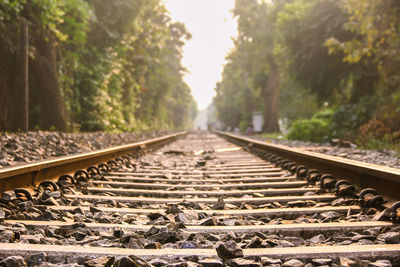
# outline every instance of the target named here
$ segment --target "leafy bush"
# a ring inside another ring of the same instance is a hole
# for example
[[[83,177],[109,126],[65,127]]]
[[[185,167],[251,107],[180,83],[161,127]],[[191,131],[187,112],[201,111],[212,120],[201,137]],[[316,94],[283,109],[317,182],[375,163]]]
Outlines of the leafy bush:
[[[391,147],[393,144],[393,138],[392,134],[391,129],[385,122],[375,118],[369,121],[363,125],[359,128],[357,137],[355,141],[357,145],[367,149],[374,149],[378,150],[383,149],[394,149]]]
[[[292,81],[292,78],[287,75],[282,78],[282,86],[279,93],[279,114],[280,118],[284,118],[288,120],[288,127],[290,127],[293,122],[297,120],[310,118],[320,109],[318,103],[316,96],[300,86],[296,82]],[[303,108],[306,106],[308,108]]]
[[[334,110],[332,109],[326,109],[322,110],[313,115],[312,119],[318,119],[330,122],[333,116],[334,112]]]
[[[239,124],[239,128],[241,132],[246,132],[247,128],[249,127],[250,123],[248,120],[242,120]]]
[[[325,109],[316,113],[311,119],[307,120],[298,120],[293,123],[288,133],[287,138],[293,140],[297,140],[317,142],[323,142],[328,140],[331,136],[330,125],[331,119],[334,113],[332,109]]]
[[[338,107],[334,112],[331,121],[332,135],[339,138],[343,138],[355,141],[355,133],[358,131],[359,127],[368,122],[372,117],[376,109],[379,104],[379,99],[375,96],[371,97],[363,97],[358,103],[354,104],[345,104]]]
[[[326,141],[329,137],[330,132],[330,128],[329,123],[325,120],[313,118],[309,120],[299,120],[294,122],[288,132],[287,138],[293,140],[297,140],[317,142],[321,142]]]

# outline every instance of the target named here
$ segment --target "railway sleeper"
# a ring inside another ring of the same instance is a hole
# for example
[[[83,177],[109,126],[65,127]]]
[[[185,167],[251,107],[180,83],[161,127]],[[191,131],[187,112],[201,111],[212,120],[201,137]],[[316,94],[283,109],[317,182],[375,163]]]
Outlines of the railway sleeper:
[[[186,266],[268,266],[295,266],[344,265],[398,266],[400,257],[399,201],[390,208],[385,207],[385,199],[371,188],[360,191],[348,181],[338,180],[333,176],[270,153],[247,143],[230,137],[235,146],[214,135],[190,135],[161,147],[147,147],[77,172],[73,175],[62,175],[58,182],[42,182],[35,195],[24,189],[4,192],[1,198],[0,257],[6,258],[0,264],[14,260],[13,255],[20,255],[30,264],[41,257],[40,261],[58,264],[75,263],[90,266],[101,264],[105,266],[158,266],[188,262]]]

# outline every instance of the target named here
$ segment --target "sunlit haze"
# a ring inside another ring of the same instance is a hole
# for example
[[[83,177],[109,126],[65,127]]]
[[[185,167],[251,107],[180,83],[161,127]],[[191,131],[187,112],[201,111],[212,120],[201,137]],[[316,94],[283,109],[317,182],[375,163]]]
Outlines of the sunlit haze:
[[[215,93],[214,89],[217,81],[220,80],[226,55],[233,46],[231,37],[236,36],[236,23],[230,11],[234,6],[234,0],[164,0],[171,17],[175,21],[179,21],[184,23],[187,29],[192,35],[192,39],[188,41],[183,50],[183,58],[182,63],[190,72],[185,76],[185,80],[191,88],[193,95],[197,102],[199,109],[203,109],[211,103],[212,98]]]

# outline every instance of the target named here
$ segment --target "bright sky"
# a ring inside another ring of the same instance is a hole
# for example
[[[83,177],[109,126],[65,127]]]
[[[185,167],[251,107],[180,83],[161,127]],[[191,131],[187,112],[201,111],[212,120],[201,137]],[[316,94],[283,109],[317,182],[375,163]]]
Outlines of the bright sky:
[[[184,23],[187,29],[192,35],[192,39],[187,42],[183,52],[183,58],[182,63],[190,72],[184,78],[192,90],[193,95],[197,102],[199,109],[204,109],[210,104],[215,93],[215,89],[216,82],[220,80],[226,55],[233,46],[231,38],[237,35],[236,22],[230,12],[234,6],[234,0],[164,0],[166,6],[173,21],[179,21]]]

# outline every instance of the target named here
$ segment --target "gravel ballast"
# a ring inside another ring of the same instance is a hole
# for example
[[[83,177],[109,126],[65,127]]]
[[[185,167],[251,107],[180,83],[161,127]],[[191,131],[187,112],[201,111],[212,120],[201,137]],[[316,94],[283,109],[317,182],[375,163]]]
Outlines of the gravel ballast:
[[[0,199],[0,240],[4,248],[0,253],[0,266],[111,266],[119,267],[154,266],[225,266],[257,267],[266,266],[286,267],[341,266],[392,266],[389,260],[368,254],[358,259],[345,258],[349,253],[331,256],[326,253],[297,258],[291,254],[287,255],[283,252],[273,255],[272,251],[299,251],[316,247],[347,246],[350,252],[354,246],[374,245],[384,252],[388,244],[400,244],[399,226],[388,223],[389,210],[382,207],[361,208],[353,207],[359,203],[358,197],[353,194],[333,197],[333,190],[313,190],[314,185],[301,183],[306,192],[295,196],[293,201],[288,201],[286,193],[273,201],[263,203],[261,198],[267,198],[272,193],[249,192],[243,182],[258,176],[274,177],[260,173],[250,174],[255,164],[260,164],[265,171],[277,170],[254,156],[217,136],[189,134],[154,151],[129,158],[110,167],[110,172],[102,171],[81,179],[59,180],[58,186],[48,183],[40,184],[31,196],[29,192],[19,190],[2,192]],[[294,178],[289,171],[279,168],[282,181],[289,182]],[[129,190],[139,190],[136,199],[113,198],[124,195]],[[230,197],[230,190],[224,190],[223,185],[242,191],[234,198]],[[143,174],[135,179],[147,177],[152,184],[136,183],[131,178]],[[221,175],[233,172],[241,173],[233,181]],[[319,195],[328,197],[324,201],[301,199]],[[177,198],[171,198],[169,192],[180,191]],[[160,195],[156,188],[162,184],[165,192]],[[222,197],[214,198],[214,193],[220,191]],[[263,184],[262,188],[270,189],[271,184]],[[289,188],[298,189],[292,182]],[[212,190],[204,190],[204,183]],[[203,249],[202,254],[193,251]],[[306,208],[295,211],[295,207]],[[271,259],[262,255],[271,255]],[[291,210],[282,211],[283,207]],[[203,203],[202,198],[209,200]],[[134,252],[127,249],[140,250]],[[116,184],[121,180],[126,182]]]
[[[130,132],[126,133],[108,133],[104,132],[82,133],[70,133],[56,132],[36,131],[38,132],[16,133],[0,133],[0,168],[17,165],[40,160],[88,152],[114,146],[132,143],[160,136],[167,134],[167,132],[139,133]]]
[[[344,144],[351,147],[341,147],[342,143],[340,143],[337,145],[333,145],[329,143],[321,143],[323,144],[302,141],[292,140],[267,139],[256,135],[252,136],[246,136],[246,137],[260,141],[264,141],[269,143],[288,146],[306,150],[309,151],[324,154],[341,157],[353,160],[395,168],[400,169],[400,156],[398,152],[391,150],[366,150],[358,149],[355,144],[347,143]]]
[[[110,133],[100,132],[72,134],[68,133],[37,131],[39,132],[17,133],[4,133],[0,134],[0,141],[1,145],[0,154],[0,168],[17,165],[40,160],[92,151],[109,147],[131,143],[167,134],[166,132],[150,133]],[[386,150],[379,151],[375,150],[362,150],[357,148],[353,145],[349,148],[334,146],[328,143],[320,144],[300,141],[268,139],[267,141],[274,144],[279,144],[303,149],[319,153],[342,157],[354,160],[400,169],[400,157],[396,151]],[[266,141],[266,139],[255,135],[249,137],[262,141]]]

